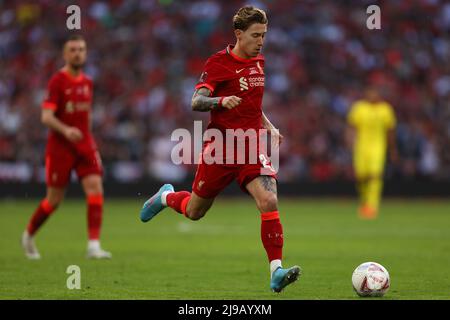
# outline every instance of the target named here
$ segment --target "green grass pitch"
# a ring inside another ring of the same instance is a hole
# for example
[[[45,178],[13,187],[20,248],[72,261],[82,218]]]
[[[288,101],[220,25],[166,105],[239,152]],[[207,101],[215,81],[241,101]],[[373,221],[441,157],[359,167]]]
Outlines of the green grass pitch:
[[[391,289],[382,299],[450,299],[450,201],[438,200],[384,200],[379,218],[374,221],[361,221],[356,217],[356,201],[340,199],[280,199],[280,213],[285,235],[284,266],[299,264],[304,271],[300,280],[279,295],[269,291],[269,271],[265,253],[260,240],[260,219],[251,198],[226,199],[219,198],[207,215],[199,221],[190,221],[168,208],[149,223],[141,223],[137,215],[144,199],[110,199],[106,198],[102,241],[104,248],[114,253],[111,261],[91,261],[85,259],[86,239],[86,214],[84,200],[66,200],[40,231],[37,237],[37,244],[43,259],[39,261],[27,261],[19,244],[20,236],[38,201],[1,200],[0,208],[0,299],[358,299],[351,286],[351,275],[356,266],[365,261],[376,261],[385,266],[391,274]],[[78,265],[81,269],[81,290],[68,290],[65,284],[69,275],[65,272],[69,265]]]

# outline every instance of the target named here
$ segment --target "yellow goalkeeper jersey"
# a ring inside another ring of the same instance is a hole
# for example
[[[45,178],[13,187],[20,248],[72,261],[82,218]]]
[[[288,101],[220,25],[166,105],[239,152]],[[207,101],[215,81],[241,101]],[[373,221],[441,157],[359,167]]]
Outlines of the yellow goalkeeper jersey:
[[[376,155],[379,157],[384,157],[386,152],[387,144],[387,134],[388,130],[393,129],[396,125],[396,118],[392,106],[388,103],[384,101],[373,103],[366,100],[359,100],[352,105],[347,118],[348,123],[356,129],[356,139],[354,147],[354,153],[368,153]]]

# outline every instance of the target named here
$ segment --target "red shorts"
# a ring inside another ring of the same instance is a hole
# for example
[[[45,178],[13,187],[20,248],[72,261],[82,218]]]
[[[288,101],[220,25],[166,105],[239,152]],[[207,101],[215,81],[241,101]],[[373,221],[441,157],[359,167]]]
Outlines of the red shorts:
[[[49,187],[65,187],[70,181],[72,169],[75,170],[79,180],[88,175],[94,174],[103,175],[103,170],[100,156],[98,151],[94,150],[85,154],[79,154],[61,149],[60,150],[46,153],[46,182]]]
[[[211,163],[213,164],[208,164],[202,161],[198,165],[194,181],[191,189],[199,196],[203,198],[214,198],[235,179],[243,191],[247,193],[246,185],[254,179],[260,176],[265,175],[270,176],[277,179],[276,173],[267,161],[261,162],[265,159],[258,159],[257,163],[251,164],[234,164],[230,165]]]

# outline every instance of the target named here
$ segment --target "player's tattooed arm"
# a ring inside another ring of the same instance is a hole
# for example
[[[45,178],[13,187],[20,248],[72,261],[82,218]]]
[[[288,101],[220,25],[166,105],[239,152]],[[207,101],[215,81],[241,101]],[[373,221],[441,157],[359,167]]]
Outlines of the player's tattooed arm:
[[[232,109],[238,106],[241,102],[242,98],[236,96],[218,97],[208,97],[211,95],[211,91],[205,87],[201,87],[195,91],[194,96],[193,94],[191,105],[193,110],[203,112],[210,111],[222,107],[226,109]]]
[[[192,110],[196,111],[205,112],[213,110],[219,107],[219,105],[220,97],[210,97],[211,93],[209,89],[205,87],[201,87],[195,91],[191,102]]]

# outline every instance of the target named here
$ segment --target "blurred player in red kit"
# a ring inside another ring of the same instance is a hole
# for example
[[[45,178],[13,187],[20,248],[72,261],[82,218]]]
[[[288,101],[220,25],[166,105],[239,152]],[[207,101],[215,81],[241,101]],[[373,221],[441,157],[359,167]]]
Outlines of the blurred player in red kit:
[[[192,110],[211,113],[211,119],[207,129],[216,129],[222,132],[232,129],[237,130],[253,129],[259,132],[263,129],[267,130],[273,139],[279,142],[282,137],[262,111],[262,103],[265,77],[264,72],[264,58],[261,52],[267,30],[268,18],[263,10],[249,6],[239,9],[233,18],[234,32],[237,40],[235,45],[230,45],[210,57],[206,63],[192,99]],[[203,217],[212,205],[215,198],[226,186],[236,179],[242,190],[253,197],[261,214],[261,239],[269,260],[271,281],[270,288],[275,292],[279,292],[298,278],[301,272],[300,267],[282,268],[283,231],[278,212],[277,185],[275,169],[264,174],[261,169],[269,167],[265,155],[260,153],[256,163],[233,164],[207,163],[201,160],[198,166],[191,192],[185,191],[175,192],[172,185],[168,184],[163,185],[158,192],[145,202],[141,211],[141,220],[146,223],[166,207],[170,207],[193,221]],[[203,144],[202,159],[209,150],[209,142]]]
[[[87,257],[95,259],[111,258],[111,253],[103,250],[100,245],[100,234],[103,208],[102,163],[91,130],[91,112],[93,93],[93,87],[92,80],[85,75],[82,70],[86,60],[87,51],[85,39],[79,35],[72,35],[65,42],[63,48],[64,67],[54,74],[49,81],[47,95],[42,105],[41,122],[50,129],[46,149],[45,158],[47,191],[46,196],[40,203],[31,218],[22,236],[22,244],[26,256],[30,259],[40,259],[40,255],[36,247],[34,240],[36,233],[43,224],[56,209],[63,199],[66,187],[70,180],[72,169],[76,172],[86,196],[87,207],[88,242]]]

